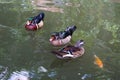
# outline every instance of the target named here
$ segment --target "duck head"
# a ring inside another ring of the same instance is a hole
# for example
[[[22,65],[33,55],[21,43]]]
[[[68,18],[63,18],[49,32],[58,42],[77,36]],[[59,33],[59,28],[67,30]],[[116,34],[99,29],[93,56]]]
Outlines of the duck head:
[[[27,18],[27,20],[26,25],[30,25],[32,22],[33,17],[31,17]]]
[[[50,41],[52,41],[58,38],[59,34],[59,32],[52,32],[51,36],[49,40]]]
[[[55,36],[56,35],[52,35],[49,40],[51,42],[56,39]]]
[[[84,40],[80,40],[76,42],[75,47],[79,47],[79,48],[83,46],[84,44]]]

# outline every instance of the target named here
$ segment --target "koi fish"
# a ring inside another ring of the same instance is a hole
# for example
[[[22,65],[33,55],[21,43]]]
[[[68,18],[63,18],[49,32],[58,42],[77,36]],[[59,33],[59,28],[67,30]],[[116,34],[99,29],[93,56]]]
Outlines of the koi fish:
[[[95,59],[94,63],[97,65],[101,68],[103,68],[103,62],[102,61],[98,56],[94,55]]]

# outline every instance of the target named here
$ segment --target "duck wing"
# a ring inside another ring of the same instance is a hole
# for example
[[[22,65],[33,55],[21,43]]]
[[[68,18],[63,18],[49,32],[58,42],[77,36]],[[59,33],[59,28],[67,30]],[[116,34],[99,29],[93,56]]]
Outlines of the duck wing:
[[[60,39],[63,39],[70,35],[71,37],[73,33],[76,29],[76,26],[70,26],[72,27],[68,27],[65,31],[60,31],[59,34]]]
[[[59,34],[59,38],[62,39],[66,38],[66,36],[67,38],[66,31],[60,31]]]
[[[67,51],[71,49],[71,47],[74,47],[72,45],[68,45],[64,47],[59,50],[61,52]]]
[[[53,54],[58,55],[62,57],[63,55],[68,54],[66,52],[54,51],[52,51]]]

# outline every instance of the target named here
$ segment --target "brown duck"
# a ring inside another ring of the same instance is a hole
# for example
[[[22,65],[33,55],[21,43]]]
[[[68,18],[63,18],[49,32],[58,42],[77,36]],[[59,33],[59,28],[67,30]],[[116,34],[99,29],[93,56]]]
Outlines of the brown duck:
[[[84,54],[85,50],[83,46],[84,45],[84,41],[82,40],[78,40],[80,41],[76,41],[78,42],[74,45],[68,45],[61,49],[56,51],[52,51],[52,53],[56,55],[57,57],[61,59],[68,58],[76,58],[82,56]]]

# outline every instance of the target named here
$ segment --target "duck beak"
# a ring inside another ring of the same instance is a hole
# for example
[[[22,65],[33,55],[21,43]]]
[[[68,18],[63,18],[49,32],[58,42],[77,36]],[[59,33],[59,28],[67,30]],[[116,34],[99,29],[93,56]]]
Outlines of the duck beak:
[[[54,39],[53,35],[49,40],[50,42],[54,40]]]

